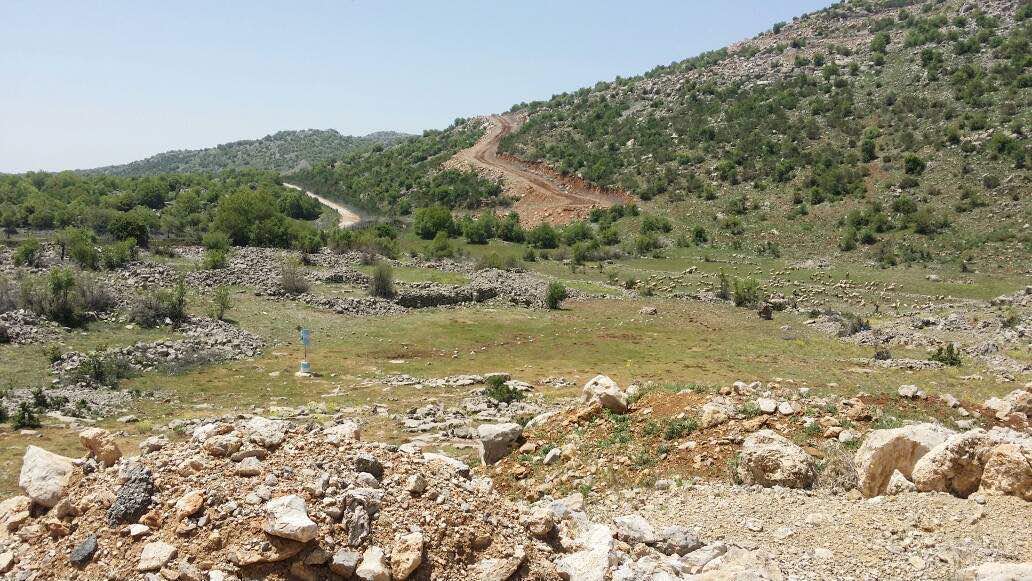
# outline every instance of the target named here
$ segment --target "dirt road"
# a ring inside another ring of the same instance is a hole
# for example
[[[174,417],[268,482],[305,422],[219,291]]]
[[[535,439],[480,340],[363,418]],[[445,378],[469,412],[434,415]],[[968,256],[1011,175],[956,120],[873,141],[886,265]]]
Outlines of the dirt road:
[[[514,116],[506,114],[489,116],[491,125],[483,137],[473,146],[456,154],[448,163],[448,167],[467,166],[482,170],[493,177],[503,177],[505,194],[518,199],[514,207],[525,224],[533,224],[544,221],[561,224],[587,216],[592,208],[607,207],[617,203],[633,201],[626,194],[600,191],[577,179],[561,176],[544,167],[520,161],[497,153],[501,139],[519,127],[520,121]]]
[[[317,200],[322,204],[331,208],[338,212],[340,216],[339,226],[342,228],[348,228],[361,222],[361,218],[357,213],[338,203],[313,193],[293,184],[283,183],[284,186],[290,188],[300,191]]]

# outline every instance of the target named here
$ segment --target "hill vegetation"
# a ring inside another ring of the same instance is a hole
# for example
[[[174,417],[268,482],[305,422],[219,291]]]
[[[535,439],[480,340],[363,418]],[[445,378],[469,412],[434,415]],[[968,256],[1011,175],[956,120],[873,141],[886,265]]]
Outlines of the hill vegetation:
[[[390,132],[378,132],[363,136],[345,136],[334,130],[309,130],[283,131],[254,140],[245,140],[228,143],[205,149],[170,151],[127,164],[110,166],[86,170],[85,173],[124,176],[147,176],[172,173],[219,172],[231,169],[258,169],[287,173],[338,157],[349,151],[374,149],[392,145],[409,137],[405,134]]]

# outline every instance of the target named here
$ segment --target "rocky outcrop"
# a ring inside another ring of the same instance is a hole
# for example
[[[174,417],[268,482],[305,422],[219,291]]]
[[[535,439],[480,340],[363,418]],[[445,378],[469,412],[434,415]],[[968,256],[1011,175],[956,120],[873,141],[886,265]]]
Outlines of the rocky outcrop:
[[[491,465],[503,458],[516,448],[522,435],[523,427],[515,423],[507,423],[503,424],[484,424],[477,428],[477,439],[479,458],[484,465]]]
[[[1004,443],[993,448],[989,454],[982,472],[979,490],[986,493],[1017,496],[1027,501],[1032,501],[1032,448],[1010,443]]]
[[[883,494],[894,471],[898,471],[909,479],[918,460],[933,448],[946,440],[953,432],[937,424],[924,423],[892,429],[876,430],[870,432],[853,457],[860,481],[859,490],[867,497]]]
[[[912,479],[918,491],[925,492],[931,491],[946,492],[962,497],[966,497],[978,489],[984,467],[994,443],[984,430],[978,429],[954,435],[933,448],[916,462],[912,472]]]

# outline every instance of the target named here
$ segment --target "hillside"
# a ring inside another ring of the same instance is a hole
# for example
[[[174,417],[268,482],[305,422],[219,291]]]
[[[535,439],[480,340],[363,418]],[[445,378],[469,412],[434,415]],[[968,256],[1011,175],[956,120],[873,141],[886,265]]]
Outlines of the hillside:
[[[804,255],[869,248],[870,258],[889,264],[930,255],[956,257],[1027,255],[1032,245],[1026,225],[1032,212],[1027,160],[1032,82],[1029,72],[1030,3],[1004,0],[974,3],[950,0],[945,2],[851,1],[781,24],[748,41],[654,70],[639,77],[617,80],[512,108],[528,118],[522,128],[502,141],[501,151],[604,186],[622,189],[687,225],[707,228],[719,241],[748,248],[788,249]]]
[[[1030,3],[1000,0],[974,4],[958,0],[918,2],[851,0],[773,27],[757,37],[631,78],[619,78],[542,101],[515,105],[507,117],[520,128],[501,138],[498,157],[565,181],[568,188],[580,183],[619,195],[631,194],[643,209],[670,217],[674,225],[667,246],[682,235],[744,252],[804,257],[840,254],[887,266],[918,261],[987,262],[1004,256],[1003,267],[1024,263],[1032,249],[1032,235],[1025,226],[1032,217],[1028,162],[1031,83],[1029,69]],[[457,127],[419,137],[406,145],[414,152],[431,149],[438,156],[396,168],[397,152],[369,153],[304,171],[301,180],[332,195],[361,200],[363,206],[402,213],[429,202],[449,202],[448,198],[430,194],[430,176],[439,171],[440,143],[461,130]],[[511,183],[497,201],[518,196],[518,184]],[[499,175],[482,166],[477,172],[493,181]],[[468,208],[474,196],[462,196],[456,208]],[[632,232],[638,224],[627,223],[621,231]]]
[[[410,136],[394,132],[377,132],[362,136],[345,136],[333,129],[325,130],[308,129],[295,131],[282,131],[254,140],[244,140],[223,144],[210,148],[195,150],[178,150],[162,153],[131,163],[85,170],[85,173],[121,176],[142,176],[172,173],[219,172],[230,169],[252,169],[270,170],[285,173],[334,158],[351,151],[372,148],[378,145],[390,146]]]

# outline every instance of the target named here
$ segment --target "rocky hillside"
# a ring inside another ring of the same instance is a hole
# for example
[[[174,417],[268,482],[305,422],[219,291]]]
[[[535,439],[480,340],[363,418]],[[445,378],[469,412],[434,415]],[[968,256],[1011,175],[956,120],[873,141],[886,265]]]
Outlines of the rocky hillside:
[[[715,231],[717,241],[811,254],[830,251],[855,252],[888,264],[936,256],[1029,255],[1032,245],[1027,225],[1032,209],[1027,161],[1032,83],[1029,73],[1030,4],[1016,0],[964,1],[849,0],[774,27],[754,38],[632,78],[620,79],[513,108],[528,117],[522,128],[502,141],[502,151],[611,188],[621,188],[689,223]]]
[[[253,168],[287,173],[338,157],[350,151],[371,149],[377,146],[388,146],[408,138],[408,135],[394,132],[377,132],[362,136],[345,136],[333,129],[325,130],[308,129],[295,131],[282,131],[254,140],[244,140],[223,144],[210,148],[195,150],[179,150],[162,153],[135,162],[86,170],[90,173],[123,176],[144,176],[174,173],[219,172],[230,169]]]

